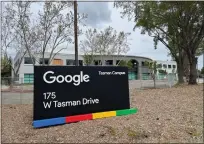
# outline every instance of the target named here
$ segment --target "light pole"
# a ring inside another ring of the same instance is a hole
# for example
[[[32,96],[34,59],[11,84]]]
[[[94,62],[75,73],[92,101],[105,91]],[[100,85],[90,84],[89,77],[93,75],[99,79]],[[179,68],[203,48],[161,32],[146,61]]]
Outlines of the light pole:
[[[79,65],[78,62],[78,34],[77,29],[78,31],[77,20],[77,1],[75,0],[74,3],[74,29],[75,43],[75,65],[78,66]]]

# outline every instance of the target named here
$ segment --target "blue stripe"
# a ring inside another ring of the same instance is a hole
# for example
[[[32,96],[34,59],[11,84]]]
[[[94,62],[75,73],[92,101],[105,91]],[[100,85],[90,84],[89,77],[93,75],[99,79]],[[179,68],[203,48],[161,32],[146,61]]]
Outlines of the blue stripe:
[[[65,117],[61,117],[59,118],[55,118],[49,119],[39,120],[33,121],[33,125],[35,129],[36,128],[48,126],[61,124],[65,124],[66,122],[66,118]]]

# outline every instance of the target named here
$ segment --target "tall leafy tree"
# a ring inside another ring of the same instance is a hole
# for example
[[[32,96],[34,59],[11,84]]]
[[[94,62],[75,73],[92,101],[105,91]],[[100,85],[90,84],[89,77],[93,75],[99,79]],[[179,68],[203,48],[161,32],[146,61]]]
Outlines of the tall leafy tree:
[[[177,4],[178,13],[179,11],[180,15],[180,19],[179,26],[181,29],[181,36],[184,40],[183,47],[182,47],[185,51],[187,55],[189,60],[190,70],[189,84],[195,84],[197,83],[196,78],[197,80],[197,71],[196,67],[197,63],[197,58],[196,56],[199,49],[203,42],[204,38],[204,2],[181,2]]]
[[[204,2],[175,2],[155,1],[153,2],[115,2],[114,6],[118,8],[122,8],[122,15],[130,18],[134,15],[135,27],[133,28],[142,28],[141,31],[142,34],[148,33],[148,35],[154,37],[155,49],[159,41],[161,42],[169,49],[170,53],[176,61],[178,65],[179,81],[183,83],[182,76],[182,62],[186,54],[188,58],[190,66],[190,77],[189,84],[196,84],[196,62],[197,64],[196,53],[198,48],[203,39],[204,35],[204,12],[203,14],[204,8]]]
[[[204,67],[202,67],[201,71],[201,75],[202,73],[204,76]]]
[[[196,52],[196,54],[197,56],[204,55],[204,38],[201,43],[200,43],[198,48]]]

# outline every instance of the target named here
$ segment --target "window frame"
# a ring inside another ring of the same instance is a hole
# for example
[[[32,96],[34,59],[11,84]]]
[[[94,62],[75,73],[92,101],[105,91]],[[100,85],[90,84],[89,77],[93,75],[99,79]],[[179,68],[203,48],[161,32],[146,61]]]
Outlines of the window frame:
[[[46,65],[48,65],[49,61],[49,59],[48,58],[44,58],[45,64]],[[43,65],[41,64],[43,64],[42,59],[41,57],[39,60],[39,64]],[[47,62],[47,63],[46,64],[46,62]]]
[[[33,65],[32,60],[30,57],[24,57],[24,61],[24,65]],[[32,63],[25,63],[26,62],[26,58],[27,58],[32,61],[30,62]],[[33,57],[34,65],[35,63],[35,58]],[[19,65],[19,62],[18,63]]]
[[[167,64],[162,64],[162,67],[166,69],[167,68]]]
[[[157,63],[157,68],[161,68],[163,67],[161,63],[159,63],[158,65]],[[161,67],[159,67],[159,66],[160,66]]]
[[[75,60],[71,59],[66,59],[66,64],[67,66],[71,66],[75,65]],[[70,62],[71,60],[72,64],[67,64],[69,60]]]

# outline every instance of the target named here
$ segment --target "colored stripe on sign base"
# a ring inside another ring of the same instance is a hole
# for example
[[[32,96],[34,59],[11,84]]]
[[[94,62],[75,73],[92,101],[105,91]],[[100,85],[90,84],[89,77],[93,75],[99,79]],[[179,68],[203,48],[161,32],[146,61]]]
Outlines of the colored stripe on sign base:
[[[93,115],[93,119],[104,118],[116,116],[116,111],[110,111],[108,112],[103,112],[95,113],[91,114]]]
[[[42,120],[37,120],[33,122],[33,126],[36,128],[49,126],[54,125],[65,124],[66,123],[65,118],[66,117],[61,117],[59,118],[46,119]]]
[[[84,114],[86,115],[82,115],[70,116],[66,117],[66,123],[77,122],[78,121],[91,120],[92,118],[92,114]]]
[[[139,110],[135,108],[130,108],[132,109],[119,110],[116,111],[116,115],[119,116],[133,114],[135,113]]]
[[[63,117],[57,118],[53,118],[49,119],[39,120],[33,121],[33,127],[36,128],[44,127],[49,126],[62,124],[75,122],[88,120],[104,118],[110,117],[117,116],[127,115],[137,113],[138,109],[134,108],[130,108],[132,109],[119,110],[113,111],[103,112],[88,114],[79,115]]]

